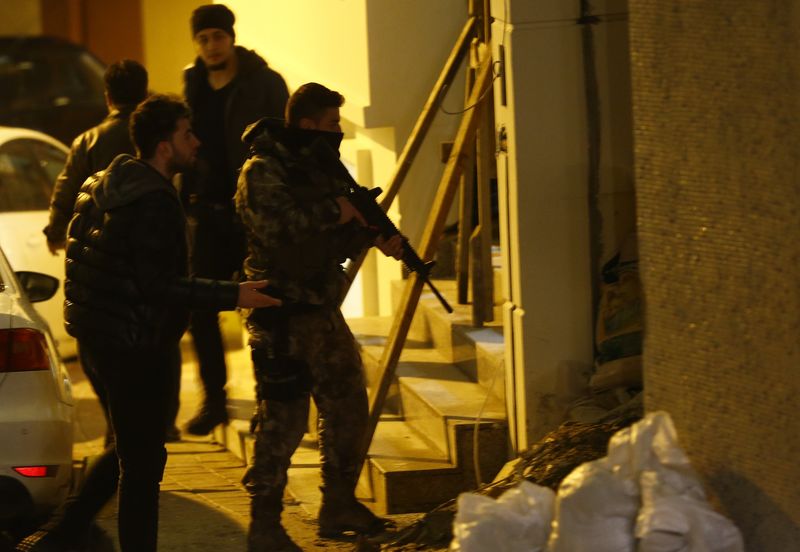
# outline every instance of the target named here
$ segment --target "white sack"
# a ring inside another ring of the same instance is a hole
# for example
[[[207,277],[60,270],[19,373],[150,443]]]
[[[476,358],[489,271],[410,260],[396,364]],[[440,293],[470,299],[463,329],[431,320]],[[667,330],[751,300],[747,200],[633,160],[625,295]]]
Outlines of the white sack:
[[[744,552],[742,536],[732,522],[712,509],[698,479],[684,471],[673,471],[665,468],[659,471],[643,472],[640,479],[643,504],[637,520],[636,535],[639,540],[637,552]]]
[[[639,507],[639,491],[635,480],[619,476],[602,460],[585,463],[574,470],[561,483],[556,500],[554,520],[548,550],[552,552],[633,552],[635,548],[634,530],[636,517]]]
[[[518,486],[508,490],[496,500],[488,497],[472,493],[463,493],[458,497],[457,512],[453,527],[454,538],[450,546],[450,552],[544,552],[549,534],[552,518],[554,495],[553,490],[523,480]]]
[[[733,524],[710,507],[703,488],[686,455],[678,444],[674,425],[666,412],[654,412],[632,426],[619,431],[610,440],[607,457],[578,466],[560,485],[556,501],[554,521],[548,548],[549,552],[692,552],[744,552],[741,535]]]

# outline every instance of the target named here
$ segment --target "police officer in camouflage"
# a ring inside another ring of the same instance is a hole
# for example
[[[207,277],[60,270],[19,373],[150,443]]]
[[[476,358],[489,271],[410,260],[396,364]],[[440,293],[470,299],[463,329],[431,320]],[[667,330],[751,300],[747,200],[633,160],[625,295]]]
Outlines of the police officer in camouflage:
[[[371,533],[384,529],[384,522],[356,500],[354,493],[359,467],[358,452],[365,437],[368,415],[368,402],[357,345],[339,309],[346,277],[340,265],[348,258],[354,258],[365,248],[376,244],[386,255],[400,258],[403,249],[400,236],[384,241],[366,226],[361,215],[345,197],[346,183],[336,176],[343,167],[338,159],[338,148],[342,138],[338,112],[345,98],[317,83],[306,83],[293,94],[286,107],[286,122],[264,118],[249,128],[243,137],[252,154],[242,169],[235,198],[236,207],[247,233],[248,253],[244,266],[248,279],[270,279],[271,293],[284,299],[280,309],[255,309],[247,318],[257,389],[258,407],[254,461],[243,481],[251,497],[251,524],[248,536],[248,551],[300,551],[279,523],[290,458],[306,432],[309,402],[312,395],[318,408],[323,500],[319,515],[319,536],[336,538],[346,532]]]

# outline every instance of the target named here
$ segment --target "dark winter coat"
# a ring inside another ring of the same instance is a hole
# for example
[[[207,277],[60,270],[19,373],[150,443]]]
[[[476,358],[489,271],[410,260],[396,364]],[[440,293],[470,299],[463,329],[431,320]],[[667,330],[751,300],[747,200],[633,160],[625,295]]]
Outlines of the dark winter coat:
[[[177,343],[186,328],[190,308],[229,310],[235,308],[239,287],[234,283],[187,278],[187,250],[185,234],[185,220],[177,193],[171,183],[149,165],[128,155],[119,155],[108,168],[89,179],[82,187],[75,206],[75,214],[68,229],[65,290],[65,323],[68,333],[81,340],[87,340],[99,346],[126,348],[154,347]]]
[[[222,177],[213,175],[201,147],[196,171],[184,173],[180,181],[181,195],[190,221],[191,265],[193,274],[206,277],[230,277],[240,270],[245,254],[244,235],[236,219],[232,199],[236,184],[237,172],[247,157],[247,149],[241,141],[242,134],[249,124],[265,116],[282,118],[289,91],[282,77],[267,66],[266,62],[253,51],[237,46],[236,51],[238,66],[237,74],[231,83],[224,107],[224,164]],[[203,99],[210,91],[207,68],[198,57],[194,64],[184,71],[184,94],[188,104],[196,114],[203,108]]]
[[[129,119],[134,106],[128,106],[112,110],[101,123],[78,136],[73,142],[65,166],[56,181],[50,203],[49,223],[44,232],[50,242],[60,242],[65,239],[67,226],[72,216],[75,201],[82,185],[88,177],[106,168],[116,156],[125,153],[134,154],[135,150],[130,138],[128,127]]]
[[[183,182],[190,188],[189,192],[194,193],[202,198],[206,187],[216,185],[231,186],[231,194],[235,186],[236,172],[244,162],[248,152],[241,139],[243,133],[248,125],[264,117],[272,117],[283,118],[285,106],[289,96],[287,87],[281,75],[268,67],[267,62],[254,51],[236,45],[235,49],[238,60],[238,72],[231,84],[232,88],[225,105],[225,148],[231,176],[231,183],[217,183],[203,182],[202,174],[187,175]],[[191,109],[196,110],[203,87],[207,87],[208,72],[202,60],[198,57],[193,64],[184,71],[184,96]]]

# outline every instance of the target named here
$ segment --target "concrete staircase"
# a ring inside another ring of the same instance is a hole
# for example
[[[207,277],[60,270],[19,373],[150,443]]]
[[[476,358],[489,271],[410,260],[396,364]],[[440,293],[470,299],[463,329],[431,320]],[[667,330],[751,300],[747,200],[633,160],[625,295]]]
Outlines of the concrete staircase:
[[[455,305],[455,282],[445,280],[436,283],[457,311],[447,315],[431,293],[423,293],[404,349],[359,483],[358,496],[377,513],[386,514],[425,511],[477,486],[479,480],[490,481],[508,458],[507,430],[504,395],[503,340],[501,322],[494,322],[479,330],[470,326],[469,305]],[[247,462],[252,452],[252,439],[248,427],[253,408],[251,370],[237,368],[235,381],[229,383],[229,410],[235,419],[224,429],[218,428],[215,438]],[[293,457],[289,477],[289,491],[314,514],[319,504],[319,457],[312,422],[310,434]],[[347,320],[359,343],[368,386],[373,389],[378,381],[380,360],[392,318],[373,317]],[[502,320],[498,307],[494,319]],[[476,477],[476,463],[481,477]]]

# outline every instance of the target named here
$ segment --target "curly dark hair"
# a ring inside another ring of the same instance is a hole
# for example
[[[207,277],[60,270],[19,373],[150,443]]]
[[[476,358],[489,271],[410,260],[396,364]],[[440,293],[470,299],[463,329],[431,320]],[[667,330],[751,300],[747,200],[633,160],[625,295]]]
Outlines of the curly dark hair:
[[[157,145],[162,141],[169,140],[172,134],[176,131],[179,120],[184,118],[191,119],[191,111],[187,104],[177,96],[166,94],[154,94],[141,103],[131,115],[130,124],[130,135],[140,157],[146,160],[154,156]]]

